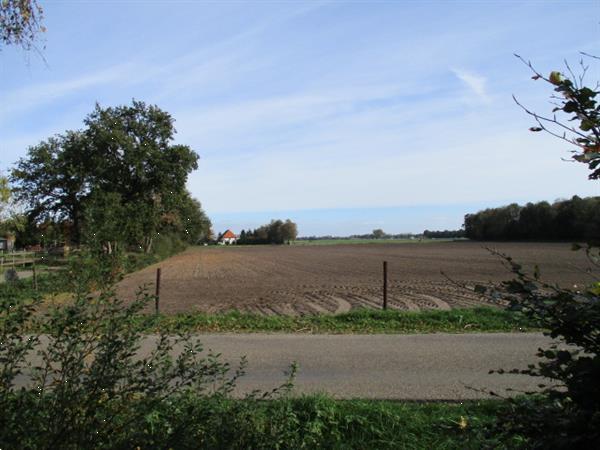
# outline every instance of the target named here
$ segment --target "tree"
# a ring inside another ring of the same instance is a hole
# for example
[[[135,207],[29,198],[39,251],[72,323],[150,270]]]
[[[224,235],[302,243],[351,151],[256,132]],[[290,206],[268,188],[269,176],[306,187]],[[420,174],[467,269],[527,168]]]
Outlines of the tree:
[[[381,229],[376,229],[372,231],[372,237],[375,239],[381,239],[385,237],[386,236],[385,232]]]
[[[13,192],[17,200],[26,204],[28,217],[34,222],[54,221],[59,222],[68,221],[73,224],[74,233],[73,240],[78,244],[80,240],[81,222],[83,211],[83,203],[91,191],[93,178],[93,166],[88,159],[86,138],[83,132],[68,131],[63,135],[58,135],[29,148],[26,158],[21,158],[11,173],[11,180],[14,184]]]
[[[297,228],[297,224],[293,222],[288,218],[283,224],[281,229],[282,235],[282,239],[289,244],[289,243],[297,238],[298,232]]]
[[[147,252],[151,250],[154,239],[160,231],[161,221],[169,213],[183,213],[178,208],[185,206],[186,220],[192,221],[191,211],[195,208],[200,215],[199,205],[192,205],[184,187],[188,174],[197,168],[198,155],[188,146],[172,144],[175,132],[172,116],[157,107],[134,100],[130,106],[102,108],[98,105],[84,121],[86,128],[81,131],[68,131],[63,135],[58,135],[29,148],[27,157],[19,160],[11,176],[16,197],[26,205],[29,216],[38,223],[44,221],[71,222],[73,230],[72,240],[77,244],[81,243],[82,222],[91,192],[113,193],[128,211],[128,218],[126,222],[128,243],[140,245]],[[205,219],[197,215],[195,228],[205,227]]]
[[[285,222],[281,220],[273,220],[269,223],[251,231],[249,230],[242,236],[241,234],[239,243],[244,244],[281,244],[296,239],[297,235],[297,225],[288,218]]]
[[[0,222],[3,222],[7,217],[9,208],[10,192],[9,183],[8,178],[0,174]]]
[[[0,0],[0,42],[4,45],[16,45],[21,47],[26,50],[33,48],[40,34],[46,31],[45,27],[42,25],[43,17],[43,10],[36,0]]]

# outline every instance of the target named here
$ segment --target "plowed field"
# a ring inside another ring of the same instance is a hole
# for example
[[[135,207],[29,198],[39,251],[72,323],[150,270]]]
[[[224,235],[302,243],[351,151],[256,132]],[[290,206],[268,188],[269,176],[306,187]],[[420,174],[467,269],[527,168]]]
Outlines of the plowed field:
[[[132,299],[137,288],[145,283],[153,293],[156,268],[162,267],[160,304],[162,313],[203,311],[220,312],[234,309],[253,313],[289,315],[344,312],[357,307],[381,308],[382,294],[382,261],[387,260],[389,265],[388,302],[390,308],[411,310],[468,307],[489,303],[470,289],[466,289],[447,279],[442,271],[459,284],[470,286],[481,283],[502,281],[511,278],[498,259],[482,247],[486,245],[508,254],[529,268],[538,263],[544,279],[565,286],[591,281],[585,270],[589,265],[584,253],[570,251],[570,243],[503,243],[485,244],[470,242],[444,242],[427,244],[299,246],[197,247],[126,277],[119,285],[119,294]]]

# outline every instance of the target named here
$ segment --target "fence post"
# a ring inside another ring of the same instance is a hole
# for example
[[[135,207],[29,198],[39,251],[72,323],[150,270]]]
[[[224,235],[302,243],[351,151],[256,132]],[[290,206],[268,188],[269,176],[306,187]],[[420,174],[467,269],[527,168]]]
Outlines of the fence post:
[[[35,253],[32,265],[33,275],[33,283],[35,291],[39,290],[38,289],[37,282],[37,278],[35,260]]]
[[[387,270],[388,268],[387,261],[383,261],[383,309],[387,311],[387,277]]]
[[[155,297],[155,313],[159,315],[159,302],[160,290],[161,272],[161,268],[157,268],[156,276]]]

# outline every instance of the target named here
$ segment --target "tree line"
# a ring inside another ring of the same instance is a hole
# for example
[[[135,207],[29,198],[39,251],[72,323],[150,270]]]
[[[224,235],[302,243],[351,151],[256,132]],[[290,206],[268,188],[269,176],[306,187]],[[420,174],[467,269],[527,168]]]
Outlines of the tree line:
[[[347,236],[328,235],[316,236],[315,235],[302,237],[298,238],[298,240],[312,241],[321,240],[335,240],[364,239],[411,239],[419,237],[418,235],[411,233],[388,234],[381,229],[374,229],[371,233],[363,234],[355,234]]]
[[[211,222],[202,209],[198,200],[194,199],[186,189],[187,176],[197,168],[198,156],[189,146],[173,144],[175,130],[172,116],[157,107],[134,100],[131,105],[103,108],[98,105],[84,120],[84,128],[51,137],[29,148],[25,157],[20,159],[10,174],[11,194],[14,202],[23,207],[22,213],[5,219],[0,227],[16,236],[18,245],[65,243],[77,246],[83,244],[96,247],[107,254],[124,247],[150,254],[156,245],[167,246],[191,244],[210,237]]]
[[[281,220],[273,220],[268,224],[263,225],[253,230],[241,230],[237,243],[243,245],[272,244],[280,244],[289,243],[297,238],[298,231],[297,228],[297,224],[288,219],[285,222]]]
[[[600,197],[592,197],[582,198],[575,196],[568,200],[557,201],[551,204],[545,201],[534,203],[528,203],[522,207],[515,203],[502,207],[485,209],[474,214],[467,214],[464,219],[464,231],[467,238],[477,240],[568,240],[579,241],[600,239]]]
[[[447,230],[439,231],[425,230],[423,233],[423,237],[427,239],[444,239],[465,238],[465,230],[460,230]]]

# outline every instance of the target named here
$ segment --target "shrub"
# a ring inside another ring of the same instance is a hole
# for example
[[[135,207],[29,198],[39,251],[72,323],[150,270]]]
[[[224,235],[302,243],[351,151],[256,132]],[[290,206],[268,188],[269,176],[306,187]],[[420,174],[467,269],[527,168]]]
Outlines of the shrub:
[[[127,306],[117,298],[107,278],[100,292],[92,295],[88,289],[88,278],[82,268],[79,274],[80,286],[74,291],[74,300],[69,305],[51,308],[45,316],[38,313],[42,298],[34,296],[25,299],[15,294],[15,289],[1,289],[0,295],[0,448],[135,448],[134,431],[147,429],[153,418],[148,416],[167,401],[193,393],[199,398],[226,398],[234,388],[236,379],[243,374],[244,360],[232,375],[229,365],[210,352],[204,354],[200,341],[188,334],[172,336],[161,333],[151,342],[133,327],[133,319],[152,298],[141,290],[135,301]],[[43,330],[41,334],[27,334],[31,328]],[[110,265],[102,273],[111,274]],[[142,344],[150,348],[140,353]]]
[[[8,268],[4,273],[5,282],[8,283],[14,283],[20,280],[17,272],[14,268]]]
[[[529,393],[530,397],[521,397],[511,400],[511,407],[500,417],[498,426],[492,429],[492,433],[520,433],[532,438],[532,448],[575,449],[600,448],[600,345],[600,302],[598,284],[576,290],[566,289],[542,281],[538,273],[528,274],[509,256],[497,253],[516,277],[491,294],[510,299],[510,308],[519,312],[542,328],[549,330],[546,334],[559,341],[546,349],[539,349],[538,355],[541,359],[524,370],[512,369],[509,373],[518,373],[547,379],[551,382],[540,380],[541,393]],[[597,251],[589,246],[588,255],[598,257]],[[496,370],[501,374],[505,370]]]

